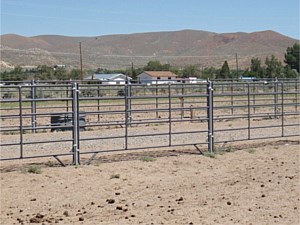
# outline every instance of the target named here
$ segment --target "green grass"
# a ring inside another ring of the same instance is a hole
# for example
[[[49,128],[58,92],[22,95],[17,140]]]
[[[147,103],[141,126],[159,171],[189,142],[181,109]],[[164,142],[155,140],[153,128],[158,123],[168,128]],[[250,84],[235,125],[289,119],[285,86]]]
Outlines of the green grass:
[[[253,154],[255,151],[255,149],[251,148],[250,148],[246,151],[249,153]]]
[[[210,158],[216,158],[216,154],[213,152],[204,152],[203,155]]]
[[[150,157],[143,157],[139,160],[146,162],[151,162],[156,161],[156,158]]]
[[[47,166],[50,167],[55,167],[56,166],[55,162],[48,160],[46,163]]]
[[[40,167],[36,165],[32,165],[28,167],[23,170],[24,173],[27,173],[40,174],[42,173],[41,167]]]

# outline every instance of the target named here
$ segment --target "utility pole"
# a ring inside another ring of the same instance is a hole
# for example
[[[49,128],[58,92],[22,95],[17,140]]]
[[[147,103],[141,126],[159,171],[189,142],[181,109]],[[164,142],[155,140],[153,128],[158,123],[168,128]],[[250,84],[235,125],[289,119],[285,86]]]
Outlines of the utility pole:
[[[83,80],[83,73],[82,58],[82,53],[81,42],[79,42],[80,57],[80,80]]]
[[[135,79],[134,74],[134,66],[132,61],[131,64],[131,77],[133,82],[135,81],[132,79]]]
[[[238,74],[238,57],[236,52],[236,67],[237,79],[239,79]]]

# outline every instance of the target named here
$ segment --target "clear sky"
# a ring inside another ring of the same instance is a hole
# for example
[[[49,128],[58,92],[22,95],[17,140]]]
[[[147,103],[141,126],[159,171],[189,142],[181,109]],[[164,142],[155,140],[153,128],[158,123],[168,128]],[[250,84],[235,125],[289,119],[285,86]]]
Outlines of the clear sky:
[[[186,29],[204,30],[219,33],[242,32],[250,32],[266,30],[272,30],[288,36],[299,39],[299,0],[1,0],[1,34],[13,33],[26,36],[33,36],[45,34],[54,34],[72,36],[97,36],[111,34],[122,34],[137,33],[159,31],[172,31]]]

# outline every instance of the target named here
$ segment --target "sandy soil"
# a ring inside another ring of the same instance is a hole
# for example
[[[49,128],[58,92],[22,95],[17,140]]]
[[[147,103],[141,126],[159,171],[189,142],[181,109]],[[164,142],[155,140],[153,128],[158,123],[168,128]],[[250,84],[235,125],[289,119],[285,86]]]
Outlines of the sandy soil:
[[[280,142],[270,145],[262,143],[258,147],[244,146],[237,151],[218,154],[213,158],[201,155],[194,150],[186,151],[151,151],[101,155],[88,166],[77,166],[59,167],[54,160],[45,161],[37,160],[38,164],[28,160],[20,161],[1,162],[1,213],[0,220],[1,224],[27,224],[31,223],[50,224],[54,223],[63,224],[234,224],[300,224],[299,139],[295,142]],[[40,173],[30,173],[29,168],[33,172],[41,169]]]

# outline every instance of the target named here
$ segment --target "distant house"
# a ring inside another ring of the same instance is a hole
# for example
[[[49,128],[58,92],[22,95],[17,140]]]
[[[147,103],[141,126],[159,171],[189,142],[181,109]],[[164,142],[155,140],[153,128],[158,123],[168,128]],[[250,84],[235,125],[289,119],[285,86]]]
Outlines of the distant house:
[[[173,83],[177,82],[177,75],[173,73],[170,71],[144,71],[144,72],[138,75],[138,82],[142,84],[160,84]]]
[[[126,84],[126,82],[127,80],[129,84],[132,78],[131,78],[121,73],[116,73],[118,74],[94,74],[85,78],[84,80],[96,80],[100,82],[102,84],[107,84],[111,85],[120,84]]]

